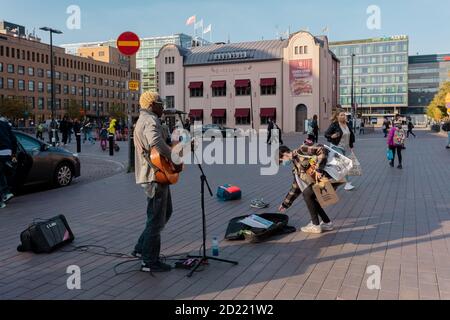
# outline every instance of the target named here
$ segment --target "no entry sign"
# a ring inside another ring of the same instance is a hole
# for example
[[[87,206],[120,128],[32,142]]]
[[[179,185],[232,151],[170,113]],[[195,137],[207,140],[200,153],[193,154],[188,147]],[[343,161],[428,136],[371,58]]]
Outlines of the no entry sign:
[[[125,32],[121,34],[117,40],[117,47],[121,54],[125,55],[126,56],[131,56],[135,55],[138,51],[141,45],[139,37],[135,34],[131,32]]]

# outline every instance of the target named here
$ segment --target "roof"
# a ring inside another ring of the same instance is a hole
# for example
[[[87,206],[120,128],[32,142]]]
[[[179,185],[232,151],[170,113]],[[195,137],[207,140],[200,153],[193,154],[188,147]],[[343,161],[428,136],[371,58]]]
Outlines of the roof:
[[[215,64],[222,64],[242,62],[272,60],[276,60],[283,59],[283,50],[288,44],[288,40],[266,40],[264,41],[247,42],[228,44],[216,44],[207,46],[195,47],[189,50],[184,50],[185,59],[184,64],[188,66],[190,65]],[[246,54],[238,58],[233,58],[219,59],[215,58],[215,54],[245,53]]]

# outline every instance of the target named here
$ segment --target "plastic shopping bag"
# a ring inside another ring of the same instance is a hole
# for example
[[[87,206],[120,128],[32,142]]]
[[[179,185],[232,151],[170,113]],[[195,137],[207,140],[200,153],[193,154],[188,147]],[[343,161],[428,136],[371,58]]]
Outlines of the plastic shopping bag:
[[[353,167],[353,161],[349,158],[331,148],[327,146],[324,146],[329,152],[327,164],[324,170],[335,180],[338,181],[344,180],[349,173]]]

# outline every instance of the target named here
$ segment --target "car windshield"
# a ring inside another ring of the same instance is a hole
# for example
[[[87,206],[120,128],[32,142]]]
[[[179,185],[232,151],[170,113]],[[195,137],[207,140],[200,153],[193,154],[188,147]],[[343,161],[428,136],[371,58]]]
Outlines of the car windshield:
[[[16,134],[16,137],[18,141],[27,152],[39,151],[41,148],[41,143],[36,140],[32,138],[25,135],[20,134]]]

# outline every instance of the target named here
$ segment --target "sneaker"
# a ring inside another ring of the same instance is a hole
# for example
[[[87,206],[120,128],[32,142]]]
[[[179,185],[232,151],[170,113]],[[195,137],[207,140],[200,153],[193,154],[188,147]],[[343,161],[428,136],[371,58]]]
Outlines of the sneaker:
[[[169,265],[161,262],[161,261],[157,261],[159,262],[151,264],[142,262],[141,270],[142,272],[151,273],[156,272],[154,273],[170,272],[172,269],[173,268]]]
[[[394,167],[394,162],[392,161],[390,161],[389,164],[391,167]]]
[[[449,144],[447,147],[446,145],[446,149],[450,149],[450,148]]]
[[[0,202],[0,209],[2,209],[6,208],[6,204],[4,202]]]
[[[332,231],[334,230],[334,226],[332,222],[326,223],[322,222],[320,226],[321,226],[322,231]]]
[[[135,250],[131,253],[131,257],[132,256],[136,258],[141,259],[142,257],[142,253],[138,252]]]
[[[259,209],[263,209],[269,207],[269,204],[264,202],[263,199],[256,199],[251,202],[251,207],[254,208]]]
[[[403,169],[402,165],[400,164],[396,167],[399,169]]]
[[[346,184],[344,189],[347,191],[350,191],[356,188],[350,183],[348,183]]]
[[[7,203],[9,201],[14,197],[14,194],[10,193],[6,194],[3,198],[3,202]]]
[[[307,233],[316,234],[320,234],[322,233],[322,229],[320,225],[319,226],[315,225],[312,223],[311,223],[306,226],[302,228],[301,229],[302,232]]]

